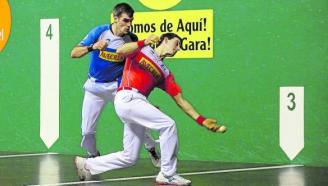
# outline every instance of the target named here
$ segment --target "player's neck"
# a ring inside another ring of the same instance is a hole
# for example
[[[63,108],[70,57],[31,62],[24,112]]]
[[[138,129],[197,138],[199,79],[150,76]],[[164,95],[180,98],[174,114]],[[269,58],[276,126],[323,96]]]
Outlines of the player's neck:
[[[167,56],[165,56],[165,51],[164,50],[163,45],[162,45],[158,46],[158,47],[154,49],[157,55],[162,59],[163,59]]]
[[[124,35],[124,33],[120,32],[120,29],[118,28],[116,23],[113,23],[112,26],[112,31],[115,36],[119,36],[120,37]]]

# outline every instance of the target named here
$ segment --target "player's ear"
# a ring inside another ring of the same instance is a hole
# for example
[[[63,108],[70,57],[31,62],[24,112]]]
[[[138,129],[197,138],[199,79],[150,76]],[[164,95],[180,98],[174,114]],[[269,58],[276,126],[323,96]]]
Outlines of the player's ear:
[[[164,39],[165,45],[166,43],[167,45],[168,39],[166,36]]]
[[[117,23],[118,21],[118,16],[114,16],[114,23]]]

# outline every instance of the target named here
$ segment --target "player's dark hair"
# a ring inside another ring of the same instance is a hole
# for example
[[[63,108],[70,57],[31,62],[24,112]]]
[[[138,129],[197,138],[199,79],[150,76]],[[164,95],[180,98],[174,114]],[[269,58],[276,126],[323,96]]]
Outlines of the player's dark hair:
[[[133,17],[134,11],[134,10],[129,4],[125,3],[120,3],[116,5],[113,10],[113,16],[115,17],[119,17],[121,14],[126,13],[129,17]]]
[[[164,33],[166,34],[162,34],[160,37],[160,40],[157,45],[157,47],[160,46],[164,39],[167,38],[170,40],[176,37],[177,38],[178,38],[180,42],[180,47],[182,44],[182,38],[178,35],[174,33]]]

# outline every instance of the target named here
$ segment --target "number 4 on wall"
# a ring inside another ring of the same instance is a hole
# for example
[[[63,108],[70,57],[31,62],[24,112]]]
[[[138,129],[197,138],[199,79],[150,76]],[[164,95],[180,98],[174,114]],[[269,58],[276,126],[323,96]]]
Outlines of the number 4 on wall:
[[[51,40],[53,36],[52,31],[52,24],[49,24],[48,28],[46,32],[46,37],[49,37],[50,41]]]
[[[49,148],[56,142],[59,137],[59,19],[41,19],[40,22],[40,88],[40,136],[44,143]]]
[[[304,147],[304,87],[280,87],[280,103],[279,130],[279,134],[280,146],[287,155],[291,161],[294,159]]]

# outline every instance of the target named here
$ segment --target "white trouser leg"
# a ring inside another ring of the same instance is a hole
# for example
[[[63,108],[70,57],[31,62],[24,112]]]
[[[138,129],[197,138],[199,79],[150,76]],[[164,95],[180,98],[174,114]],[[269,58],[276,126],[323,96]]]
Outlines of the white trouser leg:
[[[82,130],[82,137],[81,146],[89,152],[87,153],[94,155],[97,153],[96,142],[96,128],[98,119],[102,111],[106,104],[110,101],[112,102],[117,88],[117,81],[106,83],[97,83],[89,79],[84,84],[85,93],[83,102],[82,113],[82,122],[81,126]]]
[[[134,165],[138,158],[141,146],[144,141],[145,133],[145,128],[141,126],[135,124],[125,123],[124,126],[124,131],[123,142],[124,150],[122,151],[101,156],[94,158],[90,158],[86,160],[86,168],[89,169],[92,175],[99,174],[110,170],[122,168]]]
[[[177,131],[175,123],[173,120],[158,109],[149,103],[147,99],[142,95],[133,91],[129,90],[122,90],[116,94],[114,103],[116,111],[121,120],[135,125],[139,125],[154,130],[159,131],[160,135],[161,161],[161,171],[164,175],[169,176],[176,174],[177,156],[176,158],[177,152],[178,142],[177,135]]]
[[[92,93],[85,91],[84,99],[83,103],[82,112],[82,123],[81,127],[82,131],[82,137],[81,146],[85,149],[86,149],[88,153],[92,154],[96,154],[97,150],[96,145],[95,132],[96,134],[96,124],[100,114],[107,102],[101,97]]]
[[[146,129],[145,136],[145,147],[148,151],[149,150],[155,147],[156,143],[156,142],[153,138],[150,133],[150,130],[148,129]]]

